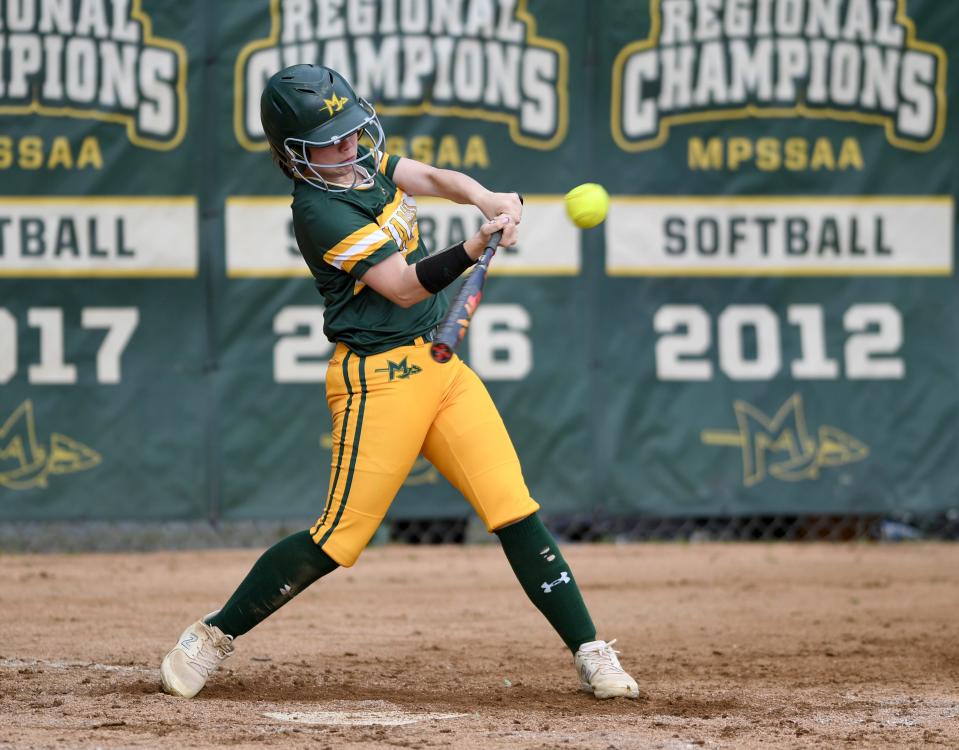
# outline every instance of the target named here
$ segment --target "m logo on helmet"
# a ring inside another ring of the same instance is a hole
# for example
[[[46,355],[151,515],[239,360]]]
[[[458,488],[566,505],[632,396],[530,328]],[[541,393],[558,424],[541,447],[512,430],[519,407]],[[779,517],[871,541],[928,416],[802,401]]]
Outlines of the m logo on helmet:
[[[334,92],[333,99],[324,99],[325,108],[326,108],[331,117],[336,112],[341,111],[348,100],[348,97],[338,97]]]

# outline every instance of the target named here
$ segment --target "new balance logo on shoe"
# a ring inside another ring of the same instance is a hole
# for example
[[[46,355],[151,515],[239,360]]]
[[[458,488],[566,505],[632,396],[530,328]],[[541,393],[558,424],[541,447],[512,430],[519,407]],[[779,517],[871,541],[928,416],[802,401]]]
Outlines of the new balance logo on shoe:
[[[551,593],[552,589],[560,584],[567,584],[571,582],[571,579],[566,571],[562,571],[559,578],[549,583],[545,582],[541,584],[541,587],[544,591],[547,594]]]
[[[587,692],[592,692],[595,697],[602,699],[619,697],[638,698],[639,690],[637,683],[629,674],[624,671],[618,660],[617,653],[613,648],[616,639],[607,643],[601,640],[581,644],[573,659],[580,676],[582,689]]]
[[[161,681],[164,691],[172,695],[188,698],[195,696],[203,687],[220,663],[234,653],[233,637],[224,633],[218,627],[210,625],[203,620],[198,620],[183,632],[175,647],[164,658],[160,667]]]

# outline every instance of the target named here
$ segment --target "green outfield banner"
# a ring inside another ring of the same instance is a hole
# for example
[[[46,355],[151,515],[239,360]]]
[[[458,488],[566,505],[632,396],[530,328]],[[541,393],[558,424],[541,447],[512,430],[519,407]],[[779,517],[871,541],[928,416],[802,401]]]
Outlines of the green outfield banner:
[[[462,353],[488,385],[514,438],[532,493],[548,513],[677,516],[939,512],[959,507],[959,374],[955,204],[959,189],[959,71],[959,5],[933,0],[251,0],[164,3],[148,0],[21,0],[0,4],[0,520],[95,519],[315,519],[326,496],[332,439],[323,383],[332,345],[322,336],[323,307],[292,236],[289,183],[271,163],[259,118],[259,94],[272,72],[306,61],[336,68],[378,107],[391,153],[467,172],[491,188],[523,192],[526,208],[519,247],[500,252]],[[390,511],[395,518],[466,517],[468,504],[421,458]],[[420,199],[419,234],[435,250],[469,236],[482,219],[473,207]],[[605,224],[579,231],[566,217],[562,194],[581,182],[600,182],[613,197]]]

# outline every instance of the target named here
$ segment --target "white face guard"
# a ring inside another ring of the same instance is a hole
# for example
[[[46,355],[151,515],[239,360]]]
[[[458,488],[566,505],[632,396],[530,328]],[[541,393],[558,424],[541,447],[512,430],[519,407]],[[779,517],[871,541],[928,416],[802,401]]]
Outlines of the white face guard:
[[[368,115],[360,124],[345,132],[321,141],[314,141],[288,137],[284,142],[284,148],[288,157],[291,170],[298,176],[313,187],[331,192],[346,192],[353,189],[365,187],[373,183],[382,158],[385,135],[374,109],[365,99],[359,98],[359,105]],[[337,163],[325,164],[311,161],[309,149],[335,145],[359,130],[365,135],[373,145],[368,152],[353,159]],[[351,172],[353,176],[351,184],[332,182],[321,174],[320,170],[330,170],[341,169],[352,166]]]

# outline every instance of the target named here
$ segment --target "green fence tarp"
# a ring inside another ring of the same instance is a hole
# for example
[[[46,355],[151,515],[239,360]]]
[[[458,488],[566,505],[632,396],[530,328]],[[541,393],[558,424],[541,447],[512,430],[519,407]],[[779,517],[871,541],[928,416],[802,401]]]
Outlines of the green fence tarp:
[[[332,348],[321,334],[322,308],[289,231],[289,185],[270,162],[257,118],[264,79],[284,65],[309,61],[339,68],[378,106],[392,152],[467,172],[493,189],[522,191],[527,205],[520,247],[500,255],[463,353],[488,384],[517,445],[531,490],[549,512],[673,515],[935,512],[959,506],[956,331],[959,317],[954,270],[959,138],[955,122],[959,7],[931,0],[808,2],[504,0],[313,3],[280,0],[56,3],[34,0],[0,8],[0,519],[313,519],[325,499],[331,450],[322,374]],[[425,460],[418,462],[393,507],[394,517],[463,517],[469,508]],[[420,231],[435,249],[464,238],[479,220],[474,208],[421,200]],[[599,228],[581,232],[565,219],[562,193],[586,181],[602,183],[613,196],[609,219]]]

